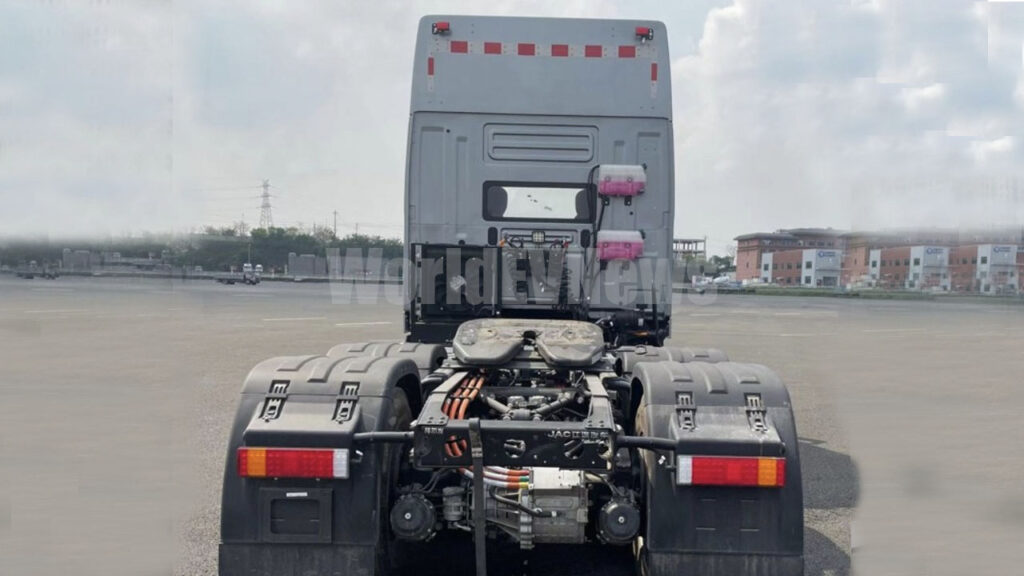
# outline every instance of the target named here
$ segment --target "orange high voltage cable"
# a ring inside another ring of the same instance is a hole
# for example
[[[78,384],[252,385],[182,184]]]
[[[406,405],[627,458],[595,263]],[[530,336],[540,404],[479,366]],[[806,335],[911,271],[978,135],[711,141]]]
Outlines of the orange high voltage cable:
[[[446,414],[451,420],[460,420],[464,419],[469,406],[478,395],[484,384],[484,376],[478,376],[471,379],[468,385],[458,389],[454,395],[454,402],[450,405]],[[464,440],[458,440],[453,436],[449,440],[446,450],[449,456],[461,456],[467,448],[467,442]]]
[[[474,388],[478,391],[483,382],[482,377],[472,377],[469,381],[463,380],[460,385],[450,396],[446,401],[446,406],[443,406],[443,412],[452,420],[462,419],[464,416],[469,403],[471,399],[468,395]],[[445,448],[448,456],[455,457],[461,456],[466,445],[464,440],[460,441],[454,436],[450,436]]]

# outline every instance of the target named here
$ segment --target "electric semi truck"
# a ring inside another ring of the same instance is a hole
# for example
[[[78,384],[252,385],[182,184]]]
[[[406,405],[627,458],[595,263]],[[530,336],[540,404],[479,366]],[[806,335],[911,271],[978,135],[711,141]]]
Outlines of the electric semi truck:
[[[653,576],[795,576],[803,574],[803,507],[797,435],[788,391],[774,372],[760,365],[732,362],[720,350],[664,345],[672,330],[671,246],[675,206],[670,63],[665,25],[649,21],[433,16],[422,19],[417,32],[406,160],[404,341],[340,344],[321,354],[272,358],[257,365],[245,380],[229,441],[222,487],[220,575],[369,575],[436,572],[427,561],[443,547],[467,551],[476,575],[498,568],[487,561],[503,550],[563,546],[567,555],[595,543],[634,554],[639,572]]]

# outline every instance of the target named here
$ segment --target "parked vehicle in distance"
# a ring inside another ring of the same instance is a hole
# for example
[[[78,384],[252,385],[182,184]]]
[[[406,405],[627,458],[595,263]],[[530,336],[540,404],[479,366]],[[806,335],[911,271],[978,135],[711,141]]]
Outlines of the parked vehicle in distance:
[[[41,266],[34,259],[27,264],[16,269],[16,275],[21,278],[28,279],[32,279],[39,276],[45,279],[57,279],[60,275],[59,270],[52,266],[47,265]]]
[[[214,275],[214,279],[220,283],[232,285],[236,283],[242,283],[248,285],[256,285],[261,282],[262,270],[262,265],[257,265],[254,267],[251,263],[247,262],[243,264],[241,273],[236,272],[218,273]]]

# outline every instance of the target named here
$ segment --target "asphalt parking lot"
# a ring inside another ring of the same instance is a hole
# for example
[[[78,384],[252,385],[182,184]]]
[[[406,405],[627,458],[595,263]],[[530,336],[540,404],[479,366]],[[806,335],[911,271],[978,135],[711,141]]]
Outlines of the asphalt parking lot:
[[[249,368],[268,356],[321,352],[340,342],[402,337],[401,307],[396,300],[338,285],[267,283],[254,287],[198,282],[69,278],[29,281],[0,275],[0,573],[12,576],[47,574],[215,574],[221,468],[237,390]],[[961,302],[873,301],[797,297],[707,296],[681,297],[673,312],[673,344],[721,347],[735,360],[771,365],[789,385],[796,411],[805,487],[807,574],[1016,574],[1024,563],[1024,435],[1021,431],[1024,375],[1024,306]],[[599,552],[584,548],[575,553],[536,558],[528,568],[533,573],[614,572],[629,563],[604,560]]]

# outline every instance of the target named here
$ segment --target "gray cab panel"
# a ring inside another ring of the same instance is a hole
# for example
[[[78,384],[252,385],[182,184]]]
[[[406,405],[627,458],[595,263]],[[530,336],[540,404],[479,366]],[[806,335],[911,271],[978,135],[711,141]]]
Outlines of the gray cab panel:
[[[614,310],[654,304],[664,314],[670,314],[671,292],[670,256],[674,213],[673,136],[669,74],[670,62],[664,25],[652,21],[470,17],[441,15],[421,19],[413,75],[407,164],[406,245],[491,246],[538,233],[565,243],[567,266],[575,277],[569,288],[568,302],[580,302],[582,292],[590,293],[590,308]],[[586,210],[551,211],[550,218],[493,217],[486,207],[488,188],[561,189],[584,191],[592,169],[601,164],[646,165],[647,191],[629,203],[613,198],[600,215],[601,230],[642,231],[644,256],[635,261],[611,262],[590,271],[598,277],[584,290],[578,280],[584,273],[584,253],[596,240],[585,241],[602,211],[595,196]],[[525,305],[512,279],[514,270],[501,271],[500,303],[505,309],[551,304],[540,297]],[[638,38],[636,27],[651,27],[654,39]],[[432,34],[434,22],[448,22],[447,33]],[[418,286],[408,282],[407,306],[415,297]]]

